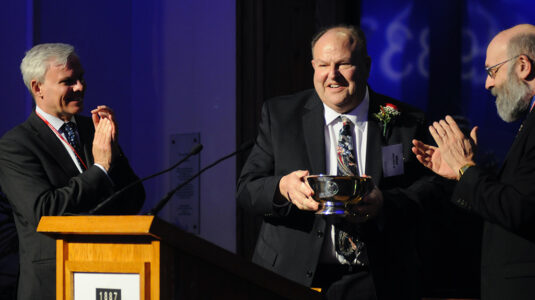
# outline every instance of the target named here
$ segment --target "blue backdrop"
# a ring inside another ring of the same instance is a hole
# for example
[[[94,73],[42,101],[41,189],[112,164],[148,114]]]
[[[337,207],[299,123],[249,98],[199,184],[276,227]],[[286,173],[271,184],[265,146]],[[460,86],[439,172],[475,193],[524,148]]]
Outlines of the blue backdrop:
[[[363,0],[361,24],[368,37],[368,47],[372,62],[370,85],[376,90],[417,106],[426,111],[430,120],[437,120],[447,114],[464,116],[470,127],[478,124],[480,150],[487,160],[495,157],[498,162],[503,159],[519,124],[506,124],[497,115],[494,98],[484,87],[486,76],[484,68],[487,45],[495,34],[502,30],[520,23],[532,23],[535,18],[535,8],[532,1],[520,0],[485,1],[479,0],[430,1],[420,0],[405,1],[385,0],[379,1]]]

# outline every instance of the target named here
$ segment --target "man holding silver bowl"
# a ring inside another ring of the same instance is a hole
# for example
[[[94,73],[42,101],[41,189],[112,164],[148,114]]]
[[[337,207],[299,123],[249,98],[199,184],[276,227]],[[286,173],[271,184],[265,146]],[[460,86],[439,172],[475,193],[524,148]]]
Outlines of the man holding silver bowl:
[[[422,176],[427,172],[418,162],[411,150],[411,139],[422,138],[426,131],[423,112],[394,99],[373,92],[367,85],[371,62],[367,53],[365,35],[359,28],[338,25],[319,32],[312,41],[312,47],[315,89],[269,100],[264,104],[258,137],[239,178],[237,197],[241,206],[253,213],[262,215],[264,219],[253,257],[254,262],[287,278],[307,286],[321,288],[327,299],[420,299],[418,263],[415,244],[416,220],[420,210],[417,193],[430,182]]]

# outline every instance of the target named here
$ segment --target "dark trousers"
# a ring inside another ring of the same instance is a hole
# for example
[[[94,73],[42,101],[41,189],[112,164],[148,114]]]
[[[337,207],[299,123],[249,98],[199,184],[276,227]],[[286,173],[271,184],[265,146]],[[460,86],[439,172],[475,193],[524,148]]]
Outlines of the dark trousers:
[[[317,269],[315,277],[312,286],[321,288],[325,299],[332,300],[350,299],[355,300],[377,300],[373,279],[371,273],[366,269],[353,266],[353,267],[342,265],[322,265],[320,264]]]

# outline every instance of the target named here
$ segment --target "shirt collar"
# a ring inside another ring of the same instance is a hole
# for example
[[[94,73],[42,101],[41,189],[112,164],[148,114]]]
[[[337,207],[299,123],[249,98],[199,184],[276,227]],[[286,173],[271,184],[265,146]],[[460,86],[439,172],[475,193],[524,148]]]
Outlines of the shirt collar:
[[[61,128],[65,122],[61,119],[45,112],[38,106],[37,105],[35,111],[51,124],[58,132]],[[75,120],[74,116],[72,116],[70,121],[76,123]]]
[[[357,122],[365,122],[367,121],[369,105],[369,93],[368,88],[366,85],[365,95],[361,103],[356,107],[352,110],[346,113],[342,114],[335,111],[323,103],[324,107],[324,113],[325,123],[327,126],[336,120],[341,115],[347,116],[349,120],[352,120],[353,124],[357,124]]]

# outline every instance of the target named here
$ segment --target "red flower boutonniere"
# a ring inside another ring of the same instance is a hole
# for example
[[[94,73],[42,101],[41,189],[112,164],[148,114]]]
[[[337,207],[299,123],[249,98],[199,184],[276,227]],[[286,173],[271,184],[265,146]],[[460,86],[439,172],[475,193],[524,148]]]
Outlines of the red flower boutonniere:
[[[388,125],[397,117],[401,114],[396,105],[390,103],[386,103],[385,106],[380,106],[380,110],[379,112],[374,114],[375,117],[382,123],[383,131],[383,135],[385,138],[387,131]]]

